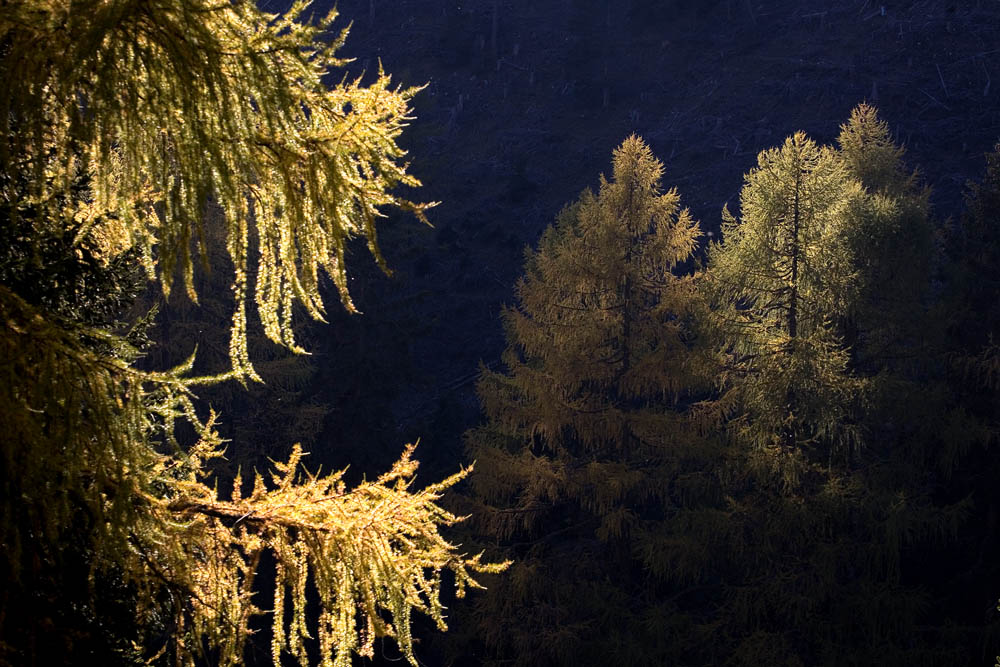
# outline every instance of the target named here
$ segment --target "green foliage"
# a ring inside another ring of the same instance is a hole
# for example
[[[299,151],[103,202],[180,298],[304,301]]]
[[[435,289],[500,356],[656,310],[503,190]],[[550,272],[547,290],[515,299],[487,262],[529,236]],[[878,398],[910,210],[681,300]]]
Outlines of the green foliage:
[[[414,665],[411,612],[423,611],[443,629],[442,574],[450,570],[461,595],[476,573],[503,569],[462,555],[437,532],[458,519],[436,502],[466,471],[418,492],[411,488],[416,466],[409,447],[391,472],[348,491],[340,475],[301,474],[299,446],[269,481],[255,474],[252,493],[243,496],[239,476],[230,495],[219,491],[210,463],[223,453],[214,413],[199,415],[194,391],[230,378],[257,377],[247,354],[246,307],[252,276],[255,302],[267,337],[296,351],[291,314],[297,303],[315,318],[321,317],[320,272],[329,274],[350,310],[343,251],[348,238],[361,234],[379,261],[374,222],[388,204],[422,215],[425,208],[389,193],[393,186],[418,184],[405,170],[395,140],[406,120],[412,90],[391,89],[384,73],[368,88],[355,81],[327,87],[323,78],[342,62],[333,55],[345,36],[325,42],[332,16],[313,22],[303,2],[282,18],[262,13],[251,2],[46,0],[6,2],[0,12],[0,82],[8,93],[0,104],[4,140],[0,145],[1,239],[6,241],[0,261],[0,409],[4,426],[0,482],[0,566],[5,590],[0,611],[0,662],[25,663],[51,658],[40,637],[53,627],[26,625],[14,617],[35,588],[53,589],[67,563],[89,580],[89,598],[66,603],[96,612],[103,584],[112,581],[135,609],[132,658],[239,665],[254,615],[271,613],[275,665],[288,653],[306,664],[305,638],[318,638],[321,665],[349,665],[353,654],[370,655],[375,636],[392,636]],[[193,359],[167,372],[142,371],[135,365],[142,336],[124,314],[137,288],[134,270],[138,258],[167,294],[177,273],[194,299],[196,252],[208,269],[208,238],[221,235],[233,266],[236,305],[229,346],[230,372],[192,378]],[[264,553],[277,564],[275,608],[268,611],[255,598],[254,580]],[[320,601],[319,623],[310,629],[306,612],[307,589]]]

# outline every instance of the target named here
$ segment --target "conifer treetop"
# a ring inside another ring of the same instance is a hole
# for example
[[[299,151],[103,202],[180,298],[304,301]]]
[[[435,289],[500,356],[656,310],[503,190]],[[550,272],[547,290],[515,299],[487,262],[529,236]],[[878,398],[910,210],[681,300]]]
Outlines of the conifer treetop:
[[[910,177],[902,168],[902,159],[905,154],[905,148],[894,143],[888,124],[880,118],[875,107],[863,102],[853,109],[847,122],[841,125],[837,141],[840,156],[851,175],[874,190],[890,190],[896,192],[907,185]]]
[[[526,403],[545,414],[527,415],[523,409],[493,408],[493,400],[504,394],[489,391],[482,395],[487,413],[497,420],[528,419],[532,429],[556,442],[567,423],[579,431],[580,442],[605,443],[619,439],[625,404],[651,393],[671,394],[685,383],[678,375],[664,370],[667,360],[684,352],[679,341],[676,314],[687,308],[692,295],[690,279],[674,274],[677,266],[691,257],[701,232],[675,190],[662,191],[663,166],[640,138],[633,135],[614,151],[612,180],[601,177],[598,192],[584,191],[578,201],[564,209],[542,236],[537,249],[527,251],[524,276],[517,285],[518,307],[505,310],[509,346],[506,358],[513,375],[503,380],[518,385],[518,391],[534,397]],[[486,373],[483,380],[504,378],[502,374]],[[609,402],[606,395],[609,391],[618,398]]]
[[[663,189],[663,166],[639,137],[630,136],[613,152],[612,174],[565,208],[526,257],[524,274],[517,286],[517,304],[504,311],[507,343],[503,371],[484,370],[477,387],[487,422],[465,434],[470,456],[477,461],[477,473],[470,477],[479,507],[473,518],[490,545],[497,542],[516,561],[510,574],[479,599],[487,608],[480,631],[489,646],[514,664],[618,664],[662,664],[663,653],[649,647],[660,630],[647,624],[655,614],[641,592],[655,589],[671,558],[704,566],[693,553],[689,559],[663,547],[660,518],[676,513],[677,472],[710,456],[678,406],[694,386],[688,325],[697,292],[687,266],[698,244],[700,230],[675,189]],[[593,618],[611,618],[615,641],[593,637]],[[503,633],[489,630],[487,624],[503,627]]]

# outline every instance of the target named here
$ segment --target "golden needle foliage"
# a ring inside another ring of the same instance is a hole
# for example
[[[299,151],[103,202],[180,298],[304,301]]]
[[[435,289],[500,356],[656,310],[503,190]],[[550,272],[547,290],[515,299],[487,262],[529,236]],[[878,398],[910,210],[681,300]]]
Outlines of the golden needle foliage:
[[[504,311],[508,346],[504,356],[505,372],[484,370],[477,387],[487,422],[466,433],[467,448],[479,467],[473,478],[479,533],[517,561],[511,572],[481,599],[477,635],[487,644],[486,664],[547,665],[614,664],[644,665],[669,664],[660,649],[670,641],[657,608],[663,580],[671,562],[700,567],[701,556],[661,548],[673,536],[665,519],[679,513],[682,496],[699,499],[712,493],[712,481],[696,467],[712,456],[711,449],[686,427],[677,403],[688,398],[697,381],[692,372],[689,322],[696,294],[694,279],[683,271],[696,251],[701,231],[675,189],[662,187],[664,167],[640,137],[630,136],[613,153],[613,173],[566,208],[526,255],[524,275],[517,285],[517,305]],[[607,619],[596,634],[594,618]]]
[[[228,251],[234,264],[236,301],[230,351],[236,376],[255,376],[246,351],[245,334],[249,275],[256,273],[254,295],[267,337],[295,349],[291,323],[293,305],[298,302],[316,319],[324,313],[318,278],[324,270],[335,282],[345,305],[350,308],[343,251],[347,238],[362,233],[379,262],[375,223],[384,205],[398,206],[422,216],[427,204],[416,204],[388,192],[396,185],[419,185],[399,160],[404,154],[395,141],[409,117],[409,100],[417,89],[392,89],[384,72],[369,86],[346,80],[331,87],[323,79],[344,62],[335,55],[347,31],[326,42],[336,12],[315,21],[307,13],[309,2],[299,2],[283,17],[263,13],[251,2],[215,2],[211,0],[17,0],[4,4],[0,19],[3,58],[0,76],[8,95],[0,101],[0,160],[5,174],[19,174],[30,182],[15,210],[54,207],[77,174],[86,173],[91,180],[93,203],[76,213],[90,222],[103,213],[114,218],[130,243],[144,247],[147,268],[169,293],[177,271],[194,299],[192,251],[204,242],[207,202],[216,201],[224,212]],[[251,266],[249,247],[255,245],[259,259]]]
[[[782,146],[760,153],[757,166],[747,173],[740,197],[740,219],[723,210],[722,242],[711,245],[705,287],[713,306],[710,314],[711,330],[720,342],[719,384],[725,389],[721,402],[734,402],[743,414],[731,424],[742,440],[758,448],[775,447],[791,452],[799,448],[834,445],[847,449],[858,446],[860,436],[849,422],[850,407],[864,386],[849,373],[849,356],[834,325],[855,301],[856,269],[844,240],[843,216],[851,202],[864,194],[859,183],[853,181],[833,150],[819,146],[800,131],[787,139]]]
[[[411,446],[389,473],[348,491],[339,473],[323,476],[299,473],[300,448],[267,481],[258,474],[247,497],[236,479],[230,499],[208,483],[209,462],[222,451],[213,416],[198,418],[193,390],[230,377],[256,378],[246,348],[246,305],[251,286],[265,333],[293,350],[292,311],[296,304],[321,318],[320,273],[329,274],[349,309],[344,243],[361,234],[378,260],[375,221],[386,204],[423,216],[425,207],[390,194],[391,187],[419,184],[406,170],[395,140],[407,120],[412,90],[393,89],[383,72],[370,87],[346,80],[331,87],[324,82],[346,33],[325,41],[333,15],[317,20],[307,16],[308,3],[299,3],[285,16],[268,15],[243,0],[15,0],[0,7],[0,81],[7,94],[0,100],[2,223],[27,244],[70,232],[77,252],[85,246],[110,259],[129,248],[141,248],[148,275],[168,291],[178,272],[193,299],[194,257],[203,246],[209,205],[222,209],[236,298],[230,349],[232,372],[212,378],[188,378],[191,362],[163,373],[140,371],[133,364],[138,354],[125,339],[24,299],[11,285],[0,285],[0,404],[3,432],[0,534],[6,603],[29,592],[33,575],[58,573],[66,560],[87,559],[92,577],[121,577],[137,597],[139,626],[168,606],[172,613],[170,632],[141,650],[191,665],[199,654],[225,665],[240,664],[254,614],[273,613],[273,661],[288,653],[307,663],[306,638],[318,638],[321,665],[350,665],[352,652],[370,656],[375,636],[393,636],[414,665],[409,616],[415,608],[445,627],[439,596],[443,571],[452,571],[460,594],[475,583],[469,572],[503,569],[458,554],[437,530],[458,520],[436,504],[442,491],[464,477],[466,470],[421,491],[411,489],[415,470]],[[258,565],[268,551],[278,566],[273,610],[262,608],[253,591]],[[0,615],[0,662],[34,659],[22,651],[5,608]],[[185,451],[174,433],[178,421],[193,426],[199,442]],[[319,620],[306,615],[306,588],[313,588],[320,603]]]

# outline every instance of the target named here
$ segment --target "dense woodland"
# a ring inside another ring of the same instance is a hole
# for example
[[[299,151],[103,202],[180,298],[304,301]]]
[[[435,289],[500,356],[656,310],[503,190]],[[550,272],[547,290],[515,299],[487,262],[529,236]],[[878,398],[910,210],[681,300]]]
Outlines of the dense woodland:
[[[0,467],[0,664],[350,665],[406,661],[415,665],[1000,665],[1000,142],[1000,111],[992,81],[1000,71],[1000,7],[993,3],[803,3],[567,0],[522,7],[510,2],[342,2],[348,20],[307,3],[182,0],[16,0],[0,8],[3,147],[0,151],[0,412],[4,434]]]

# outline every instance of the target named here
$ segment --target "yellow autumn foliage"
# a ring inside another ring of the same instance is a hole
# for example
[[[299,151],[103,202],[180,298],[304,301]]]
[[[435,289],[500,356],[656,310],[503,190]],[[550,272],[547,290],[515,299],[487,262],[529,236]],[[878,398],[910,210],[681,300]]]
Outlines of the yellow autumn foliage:
[[[345,80],[329,85],[346,32],[329,33],[335,14],[315,18],[304,1],[282,16],[267,14],[246,0],[13,0],[0,6],[0,187],[4,225],[24,244],[69,236],[72,246],[107,262],[138,247],[148,276],[168,292],[178,277],[193,300],[198,254],[207,271],[206,225],[221,224],[234,271],[230,372],[215,377],[190,377],[193,360],[163,373],[140,370],[128,339],[24,298],[10,285],[0,284],[0,408],[3,427],[0,485],[0,566],[10,599],[31,589],[31,572],[57,568],[61,558],[85,558],[92,576],[120,578],[135,597],[138,623],[170,616],[170,634],[138,649],[143,656],[193,665],[199,656],[223,665],[240,665],[254,615],[272,614],[274,664],[289,654],[306,664],[305,639],[318,638],[321,665],[349,666],[352,654],[371,655],[375,637],[391,636],[414,665],[411,612],[426,612],[443,630],[442,573],[450,571],[460,594],[476,583],[471,573],[503,569],[460,554],[438,531],[460,519],[438,506],[440,494],[468,471],[416,491],[411,445],[388,474],[348,490],[340,474],[306,474],[298,445],[270,478],[254,475],[252,492],[243,496],[240,478],[221,492],[209,464],[224,451],[212,414],[199,416],[195,391],[204,384],[257,377],[246,350],[247,302],[252,297],[267,337],[296,351],[291,312],[299,308],[320,320],[324,312],[319,278],[328,274],[349,310],[344,244],[360,234],[380,264],[375,225],[387,205],[422,216],[426,207],[390,193],[398,185],[420,185],[406,170],[396,139],[407,121],[412,90],[395,89],[382,71],[371,85]],[[262,609],[254,595],[255,578],[265,553],[278,568],[273,609]],[[0,663],[24,658],[5,625],[7,609],[0,610]],[[307,589],[320,601],[318,619],[306,614]],[[185,448],[175,426],[195,433],[197,444]]]

